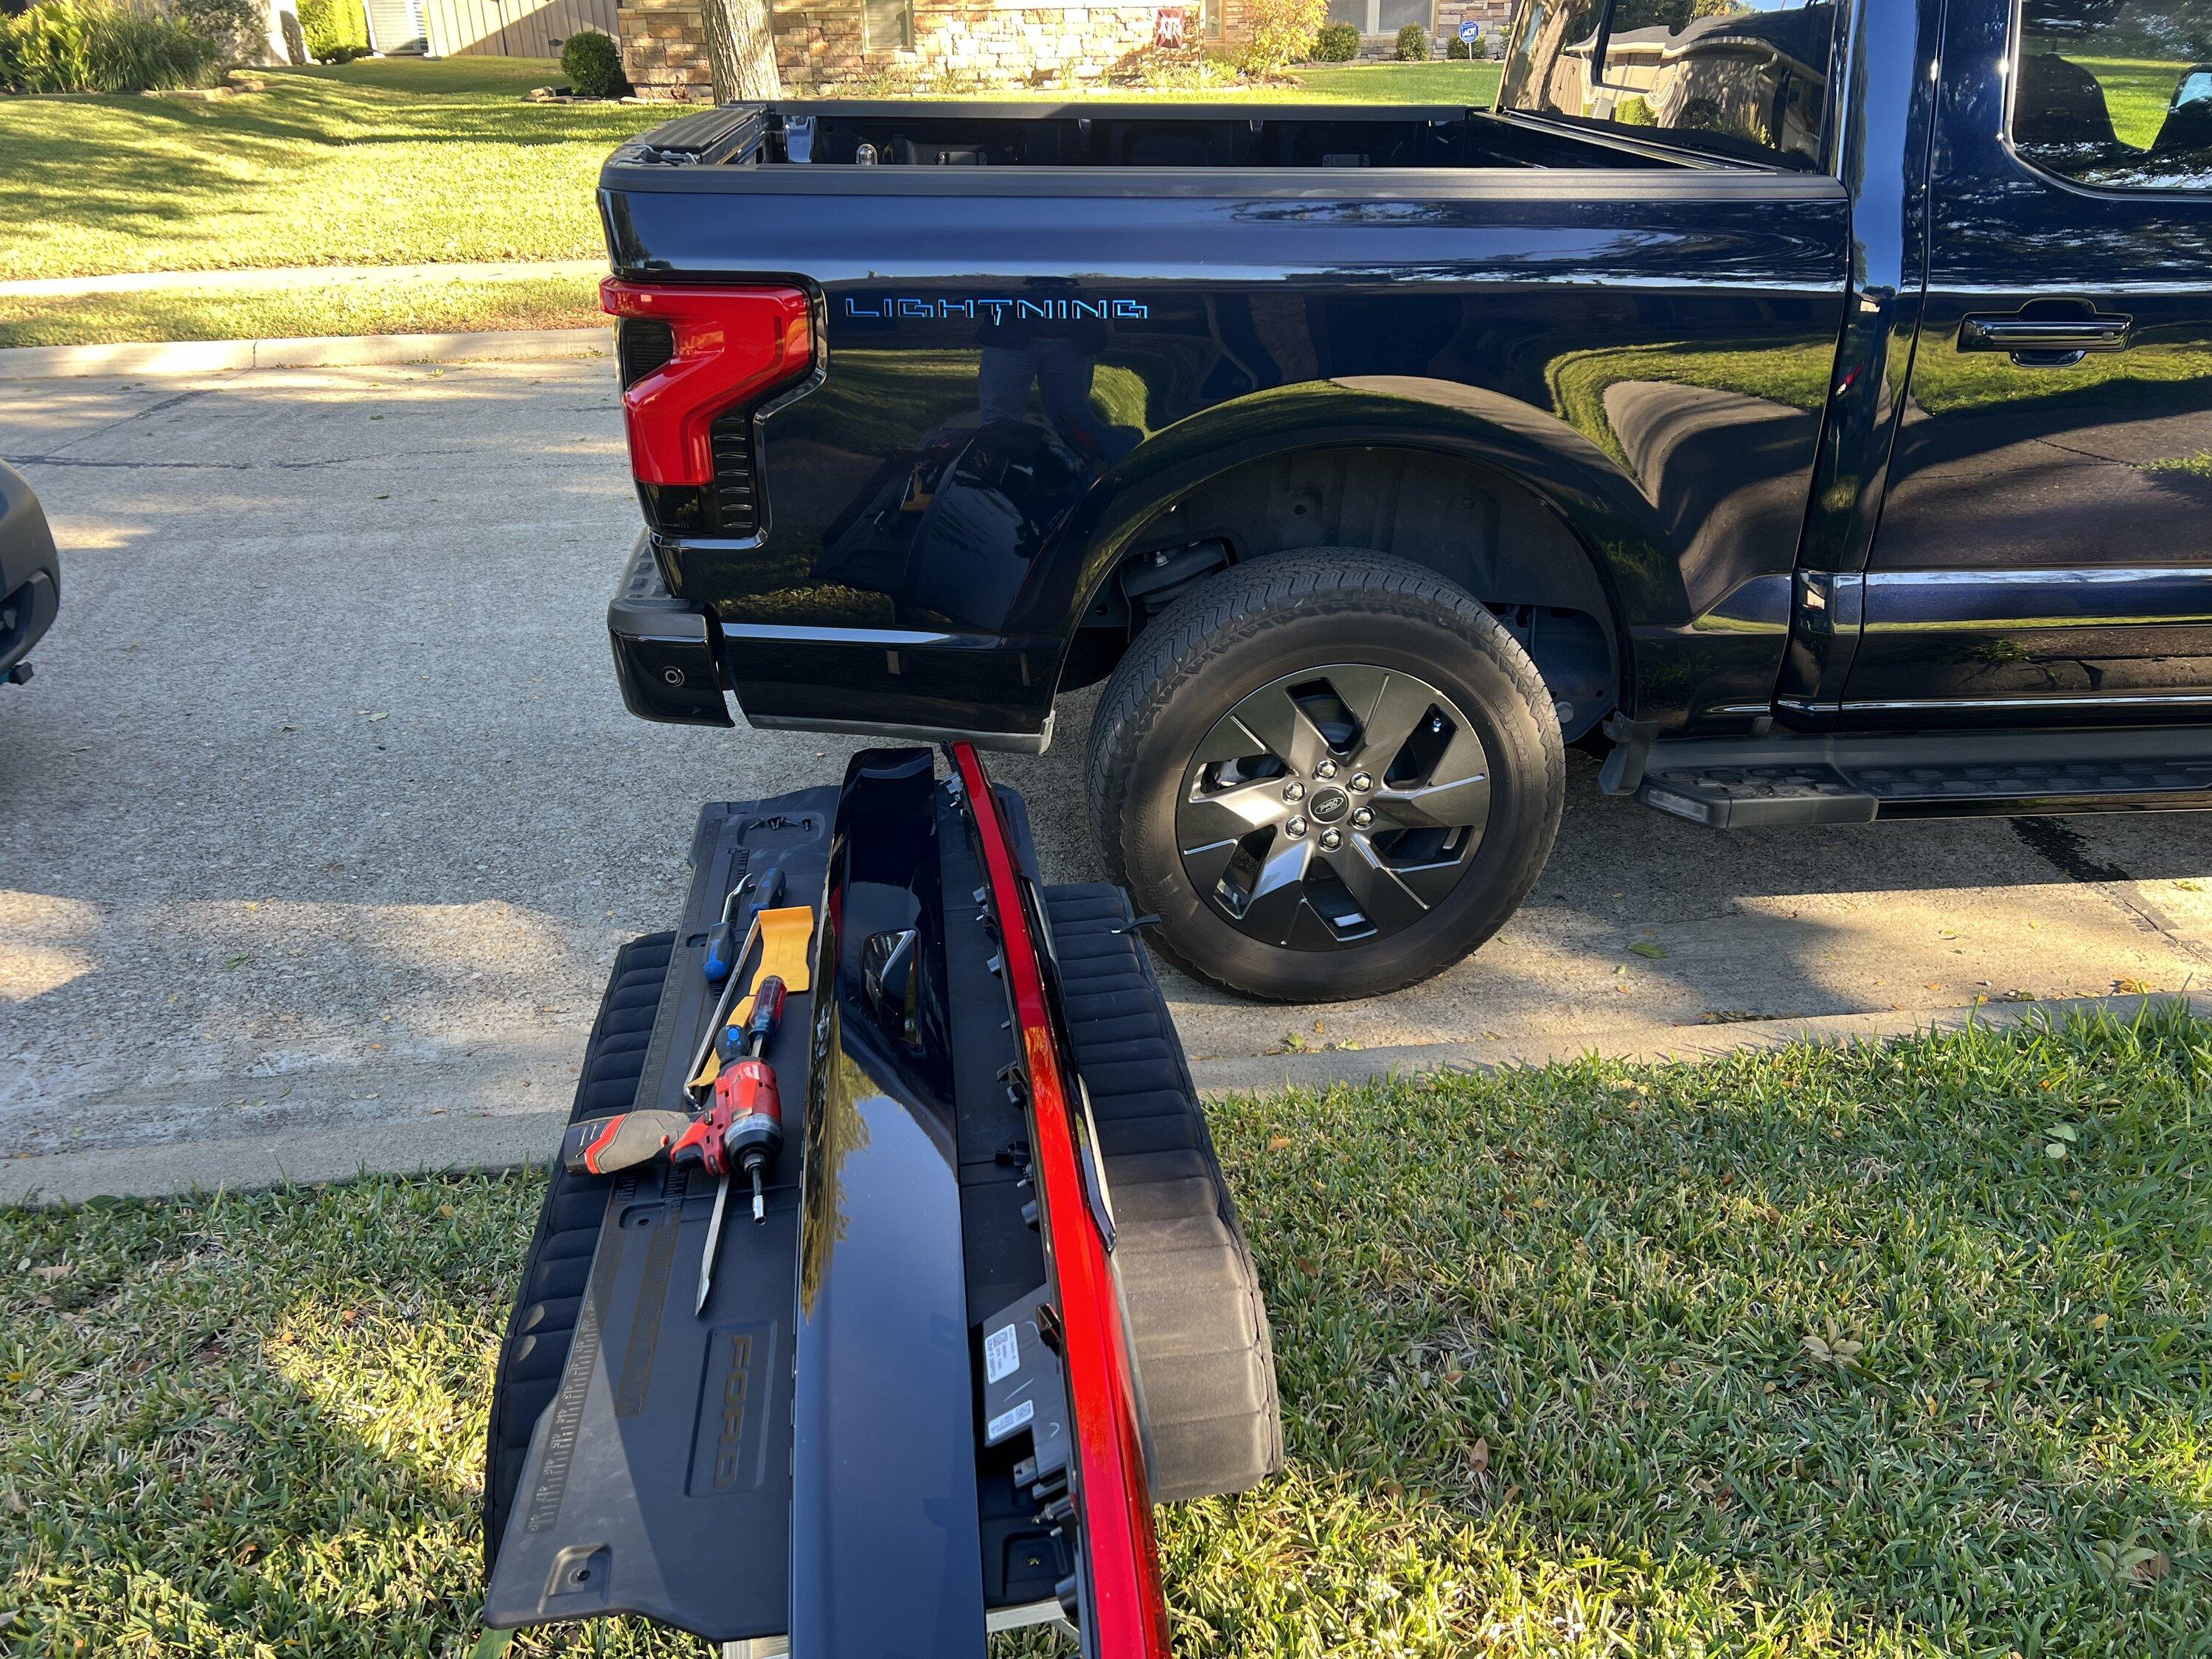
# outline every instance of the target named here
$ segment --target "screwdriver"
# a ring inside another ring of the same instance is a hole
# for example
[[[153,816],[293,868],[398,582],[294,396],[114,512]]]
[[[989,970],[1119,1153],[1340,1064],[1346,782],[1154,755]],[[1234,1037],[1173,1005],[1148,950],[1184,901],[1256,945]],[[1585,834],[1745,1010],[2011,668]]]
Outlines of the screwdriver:
[[[779,1090],[774,1069],[760,1056],[782,1018],[787,993],[781,978],[771,975],[755,988],[755,1006],[743,1030],[742,1055],[719,1073],[713,1086],[713,1105],[672,1146],[670,1156],[680,1166],[699,1162],[720,1178],[702,1261],[695,1313],[702,1311],[709,1290],[733,1167],[744,1170],[752,1182],[756,1223],[765,1222],[763,1176],[779,1152],[783,1139]]]
[[[728,979],[740,960],[739,939],[735,920],[739,902],[748,891],[756,890],[755,878],[747,874],[728,895],[720,919],[710,931],[704,965],[705,976],[710,983],[720,985]],[[779,866],[757,884],[757,896],[751,905],[755,914],[774,907],[781,901],[785,884],[784,870]]]

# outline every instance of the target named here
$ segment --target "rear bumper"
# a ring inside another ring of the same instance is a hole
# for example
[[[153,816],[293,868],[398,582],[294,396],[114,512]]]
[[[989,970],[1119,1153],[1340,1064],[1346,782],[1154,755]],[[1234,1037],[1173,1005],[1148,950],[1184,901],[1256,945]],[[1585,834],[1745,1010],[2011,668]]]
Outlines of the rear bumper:
[[[49,574],[40,571],[13,591],[0,596],[0,678],[4,678],[14,671],[51,625],[58,610],[59,584]]]
[[[1034,754],[1048,746],[1053,727],[1049,712],[1032,728],[1006,722],[1022,719],[1016,684],[1000,685],[997,676],[1022,677],[1028,657],[994,639],[898,630],[835,630],[805,627],[725,629],[706,609],[675,596],[663,576],[649,533],[639,536],[608,611],[610,639],[624,705],[641,718],[666,723],[731,726],[726,690],[735,688],[747,723],[757,728],[872,735],[921,743],[969,742],[984,749]],[[957,697],[917,696],[915,684],[961,688]]]
[[[0,465],[0,678],[10,674],[47,630],[58,612],[60,592],[58,559],[52,533],[38,499],[21,476]]]
[[[702,610],[677,599],[668,589],[654,558],[649,537],[640,535],[608,610],[608,627],[618,684],[626,708],[641,718],[659,722],[726,726],[733,725],[726,702],[712,621]]]

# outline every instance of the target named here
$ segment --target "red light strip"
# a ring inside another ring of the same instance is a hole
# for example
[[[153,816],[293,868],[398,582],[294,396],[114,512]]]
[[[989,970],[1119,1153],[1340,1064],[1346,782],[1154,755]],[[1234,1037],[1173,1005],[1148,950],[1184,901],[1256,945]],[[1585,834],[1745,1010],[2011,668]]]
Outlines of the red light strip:
[[[1134,1383],[1119,1297],[1104,1243],[1091,1218],[1042,976],[1008,834],[997,799],[973,745],[958,742],[951,750],[977,830],[1030,1085],[1042,1228],[1059,1294],[1078,1455],[1078,1499],[1092,1589],[1083,1634],[1091,1659],[1166,1659],[1170,1650]]]
[[[666,363],[623,390],[623,397],[634,476],[647,483],[707,487],[715,481],[711,427],[718,416],[746,399],[798,377],[810,366],[813,349],[808,297],[799,289],[642,284],[609,276],[600,284],[601,309],[617,317],[659,320],[672,330],[673,355]]]

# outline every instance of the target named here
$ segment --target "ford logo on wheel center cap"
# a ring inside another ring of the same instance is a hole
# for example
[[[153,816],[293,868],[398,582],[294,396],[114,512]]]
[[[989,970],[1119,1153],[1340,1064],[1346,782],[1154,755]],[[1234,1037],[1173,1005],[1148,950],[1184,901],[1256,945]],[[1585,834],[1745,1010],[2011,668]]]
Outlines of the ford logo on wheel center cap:
[[[1349,806],[1349,796],[1340,789],[1330,787],[1316,792],[1308,808],[1311,817],[1322,823],[1333,823],[1343,817]]]

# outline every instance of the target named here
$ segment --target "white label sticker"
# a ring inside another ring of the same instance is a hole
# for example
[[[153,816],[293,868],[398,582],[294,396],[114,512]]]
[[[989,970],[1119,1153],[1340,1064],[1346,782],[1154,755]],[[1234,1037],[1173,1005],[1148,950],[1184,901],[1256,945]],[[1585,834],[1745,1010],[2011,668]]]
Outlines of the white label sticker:
[[[990,1419],[987,1425],[986,1444],[994,1444],[1018,1429],[1030,1423],[1034,1416],[1034,1402],[1025,1400],[1009,1410]]]
[[[1013,1323],[988,1334],[984,1347],[987,1382],[994,1383],[1018,1369],[1019,1362],[1018,1328]]]

